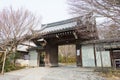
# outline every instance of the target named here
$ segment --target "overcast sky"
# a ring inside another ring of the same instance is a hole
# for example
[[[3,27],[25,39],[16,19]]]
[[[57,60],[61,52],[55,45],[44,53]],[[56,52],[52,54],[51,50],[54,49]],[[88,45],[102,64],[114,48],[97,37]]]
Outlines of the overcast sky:
[[[42,16],[42,23],[49,23],[58,21],[66,19],[70,17],[70,15],[68,13],[68,6],[66,0],[0,0],[0,10],[1,10],[5,8],[7,8],[11,6],[15,9],[23,7],[21,8],[23,8],[27,9],[31,11],[36,15],[38,16]]]

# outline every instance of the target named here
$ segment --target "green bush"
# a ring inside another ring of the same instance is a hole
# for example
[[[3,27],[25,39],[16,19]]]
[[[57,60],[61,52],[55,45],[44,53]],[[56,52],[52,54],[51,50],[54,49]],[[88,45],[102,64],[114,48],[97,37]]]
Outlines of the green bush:
[[[13,62],[14,57],[12,56],[15,54],[11,54],[11,56],[10,54],[8,58],[7,56],[5,63],[4,72],[7,72],[20,69],[24,68],[25,67],[16,66]],[[0,65],[0,73],[2,69],[2,62]]]
[[[16,52],[17,53],[12,53],[8,56],[7,56],[4,69],[4,72],[7,72],[20,69],[25,67],[17,66],[14,64],[14,60],[20,57],[20,53]],[[2,64],[4,63],[0,63],[0,73],[2,69]]]
[[[5,68],[4,67],[4,72],[9,72],[15,70],[21,69],[25,67],[16,66],[12,63],[8,60],[10,59],[6,59]]]
[[[14,64],[13,64],[7,59],[6,58],[5,66],[5,70],[3,71],[8,72],[14,70],[15,70],[15,68]]]

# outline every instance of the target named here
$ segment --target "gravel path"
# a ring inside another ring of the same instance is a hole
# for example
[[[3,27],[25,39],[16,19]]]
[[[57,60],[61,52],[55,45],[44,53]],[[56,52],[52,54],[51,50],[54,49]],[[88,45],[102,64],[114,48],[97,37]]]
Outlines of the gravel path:
[[[94,70],[90,69],[80,68],[79,67],[71,66],[60,66],[62,67],[57,67],[49,68],[45,67],[31,68],[24,69],[11,72],[7,73],[4,74],[6,75],[0,75],[0,80],[107,80],[97,75],[98,74],[92,71]]]

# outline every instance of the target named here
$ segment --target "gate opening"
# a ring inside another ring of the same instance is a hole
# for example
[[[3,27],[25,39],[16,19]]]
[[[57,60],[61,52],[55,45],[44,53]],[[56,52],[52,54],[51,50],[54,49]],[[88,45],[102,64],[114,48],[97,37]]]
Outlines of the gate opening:
[[[45,56],[45,52],[41,52],[39,55],[39,65],[40,67],[44,67],[45,65],[45,60],[44,62]]]
[[[59,64],[72,64],[76,65],[76,45],[72,44],[68,45],[59,45],[58,48],[58,60]]]

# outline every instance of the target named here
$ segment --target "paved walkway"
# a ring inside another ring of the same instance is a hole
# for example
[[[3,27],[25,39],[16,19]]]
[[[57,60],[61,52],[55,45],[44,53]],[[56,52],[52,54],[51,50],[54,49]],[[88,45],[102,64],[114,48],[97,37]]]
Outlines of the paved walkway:
[[[5,75],[0,75],[0,80],[107,80],[103,78],[97,75],[98,74],[92,71],[94,70],[90,69],[80,68],[79,67],[71,66],[65,66],[67,67],[60,66],[62,67],[57,67],[49,68],[45,67],[31,68],[24,69],[10,72],[9,73],[5,73]]]

